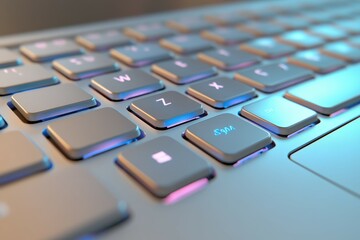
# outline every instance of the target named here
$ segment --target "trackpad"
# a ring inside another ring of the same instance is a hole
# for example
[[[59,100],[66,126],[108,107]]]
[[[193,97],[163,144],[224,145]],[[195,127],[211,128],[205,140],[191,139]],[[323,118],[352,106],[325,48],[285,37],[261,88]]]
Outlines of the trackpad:
[[[314,142],[298,150],[290,155],[290,159],[326,179],[334,183],[360,197],[360,118],[358,118],[334,131],[320,138]]]

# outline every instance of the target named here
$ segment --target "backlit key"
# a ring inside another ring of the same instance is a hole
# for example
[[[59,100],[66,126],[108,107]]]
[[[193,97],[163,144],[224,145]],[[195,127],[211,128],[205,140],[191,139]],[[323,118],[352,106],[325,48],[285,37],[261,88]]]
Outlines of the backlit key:
[[[316,47],[321,45],[325,43],[325,41],[321,38],[310,34],[304,31],[299,30],[295,31],[288,32],[278,37],[278,40],[283,43],[288,44],[297,48],[302,49],[306,49]]]
[[[158,94],[143,98],[136,101],[132,102],[129,108],[135,114],[155,128],[164,129],[173,127],[182,123],[190,121],[198,118],[205,114],[205,111],[201,105],[195,101],[177,92],[171,91],[166,92]]]
[[[12,66],[20,65],[22,62],[18,54],[16,54],[16,53],[4,48],[0,48],[0,68],[4,68]]]
[[[164,203],[172,203],[189,194],[186,190],[186,187],[194,189],[205,185],[214,175],[214,169],[205,161],[188,149],[176,141],[169,137],[160,137],[127,149],[120,153],[118,157],[117,163],[152,193],[156,196],[162,198],[166,198]]]
[[[260,90],[264,92],[273,92],[287,87],[309,79],[313,78],[312,72],[306,69],[289,64],[285,63],[273,63],[262,66],[256,67],[249,69],[242,70],[236,73],[235,78]]]
[[[55,84],[60,81],[54,76],[52,72],[39,65],[25,65],[17,67],[8,68],[0,70],[0,95],[6,95],[22,91],[38,88]]]
[[[258,55],[267,58],[275,58],[280,57],[291,54],[291,53],[295,52],[295,48],[291,46],[279,43],[279,42],[272,38],[261,38],[263,39],[258,39],[241,45],[240,48],[241,49],[250,53]]]
[[[326,55],[345,61],[350,62],[356,62],[360,61],[360,48],[357,48],[345,42],[335,42],[337,43],[332,43],[324,46],[321,50],[319,51]]]
[[[84,51],[71,40],[60,38],[61,39],[56,39],[49,41],[41,41],[33,43],[20,46],[20,50],[22,54],[23,54],[29,58],[33,61],[37,62],[41,62],[53,60],[53,59],[67,56],[80,54]]]
[[[152,71],[164,77],[177,84],[184,84],[198,80],[210,77],[216,75],[217,73],[215,68],[203,63],[198,60],[193,59],[189,57],[185,57],[177,59],[168,61],[152,65]]]
[[[88,49],[94,51],[106,50],[111,48],[113,47],[130,44],[130,40],[124,36],[119,32],[114,30],[108,30],[110,31],[101,32],[97,32],[81,35],[76,37],[76,41]]]
[[[130,121],[114,109],[110,108],[103,108],[77,115],[50,123],[47,127],[47,133],[55,145],[68,157],[75,160],[85,159],[122,145],[127,144],[140,138],[141,134],[140,128]]]
[[[42,152],[37,148],[35,144],[24,135],[20,132],[16,131],[11,131],[9,132],[5,132],[0,134],[0,150],[1,154],[0,163],[1,166],[0,171],[0,185],[21,178],[25,177],[50,168],[52,164],[48,158],[44,156]],[[16,146],[16,149],[13,147]]]
[[[115,71],[120,70],[119,65],[113,61],[110,57],[104,55],[96,54],[89,55],[85,55],[78,57],[71,57],[57,60],[52,63],[53,67],[58,71],[67,77],[73,80],[77,80],[90,77],[107,73]]]
[[[272,142],[270,134],[256,126],[234,115],[226,113],[203,121],[188,127],[185,132],[185,137],[191,142],[219,161],[225,164],[234,164],[245,158],[267,150],[271,148]]]
[[[229,78],[221,77],[213,78],[208,80],[197,83],[192,85],[188,88],[187,93],[196,98],[207,104],[216,108],[227,108],[237,104],[248,100],[256,97],[256,94],[254,88],[235,80]]]
[[[110,53],[112,57],[130,66],[135,67],[139,67],[149,65],[153,63],[171,58],[170,53],[155,43],[145,43],[143,44],[139,44],[111,49]]]
[[[12,103],[16,108],[28,121],[33,122],[44,120],[58,116],[86,109],[97,105],[95,98],[76,86],[68,84],[62,84],[26,92],[14,94],[11,98]]]
[[[297,104],[280,97],[269,97],[271,98],[266,98],[248,105],[244,106],[241,110],[240,114],[245,117],[269,130],[279,135],[283,136],[287,136],[299,131],[312,124],[314,124],[318,121],[316,112]]]
[[[348,34],[344,31],[332,25],[326,24],[322,25],[317,25],[310,28],[307,30],[312,34],[318,36],[328,41],[333,41],[345,38],[347,35]]]
[[[164,87],[163,82],[157,79],[151,75],[142,70],[134,69],[101,76],[91,79],[91,86],[98,91],[107,97],[112,100],[125,100],[146,94],[163,89]]]

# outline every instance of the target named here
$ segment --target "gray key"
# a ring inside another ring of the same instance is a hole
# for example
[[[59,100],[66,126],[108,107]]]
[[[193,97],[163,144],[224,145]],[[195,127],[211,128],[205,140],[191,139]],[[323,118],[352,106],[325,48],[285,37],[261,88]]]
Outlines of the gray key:
[[[0,114],[0,129],[1,129],[5,128],[7,124],[6,123],[6,122],[2,116]]]
[[[272,141],[270,134],[256,126],[242,119],[231,114],[225,113],[193,125],[187,128],[185,132],[185,137],[194,144],[224,164],[234,164],[243,159],[257,152],[270,148]]]
[[[148,65],[153,63],[171,58],[170,53],[162,48],[156,43],[143,43],[145,44],[140,44],[129,46],[121,47],[114,49],[110,51],[111,56],[128,65],[134,67],[139,67]]]
[[[88,49],[94,51],[98,51],[110,49],[110,48],[118,46],[130,44],[130,40],[124,36],[119,32],[114,30],[111,30],[103,32],[98,32],[90,33],[82,35],[76,37],[76,41]]]
[[[140,99],[131,103],[130,110],[155,128],[164,129],[173,127],[182,123],[190,121],[194,119],[198,118],[206,112],[204,110],[200,104],[177,92],[171,91],[159,94]]]
[[[20,65],[22,62],[18,54],[15,53],[9,50],[4,48],[0,48],[0,68],[4,68],[13,66]]]
[[[353,46],[345,42],[335,42],[337,43],[332,43],[324,46],[320,51],[322,53],[332,57],[337,58],[344,61],[351,62],[356,62],[360,61],[360,49]]]
[[[327,75],[310,82],[303,84],[291,89],[286,93],[285,97],[289,99],[314,110],[322,114],[329,115],[333,114],[345,108],[352,106],[360,101],[360,89],[359,78],[360,70],[359,66],[353,66],[336,72],[330,75]],[[319,89],[319,91],[314,91],[314,89]]]
[[[126,27],[124,30],[124,34],[125,34],[130,37],[134,38],[139,41],[152,41],[175,34],[176,33],[172,30],[158,23],[149,23],[147,24],[142,24],[130,27]]]
[[[255,64],[260,62],[259,57],[242,51],[237,47],[232,47],[230,48],[220,48],[202,53],[198,54],[198,58],[204,62],[215,66],[223,70],[228,71],[248,67]]]
[[[56,60],[52,64],[55,69],[67,77],[73,80],[77,80],[94,76],[116,71],[120,69],[119,65],[113,61],[110,57],[104,55],[98,54],[88,54],[90,55],[85,55],[77,57],[72,57]]]
[[[319,51],[315,50],[306,50],[308,51],[304,51],[300,52],[289,58],[288,62],[295,65],[306,68],[318,73],[328,73],[344,67],[346,64],[345,62],[340,60],[320,53]]]
[[[107,97],[112,100],[125,100],[146,94],[163,89],[165,84],[161,81],[149,74],[139,69],[132,69],[134,70],[123,71],[119,73],[111,74],[106,75],[97,77],[92,79],[90,85],[95,89]]]
[[[119,32],[114,30],[108,30],[110,31],[101,32],[87,33],[89,34],[81,35],[76,37],[76,41],[88,49],[92,51],[98,51],[105,50],[109,49],[113,47],[125,45],[130,44],[130,40],[123,35]]]
[[[273,63],[267,65],[256,67],[249,69],[242,70],[235,74],[235,78],[260,90],[264,92],[273,92],[301,82],[309,79],[313,78],[312,72],[306,69],[289,64],[285,63]]]
[[[0,134],[0,150],[1,154],[0,165],[1,165],[0,172],[0,184],[4,184],[8,182],[34,174],[38,172],[43,171],[50,168],[52,164],[48,158],[44,156],[42,152],[26,137],[21,133],[17,131],[12,131]],[[2,232],[0,231],[0,237]]]
[[[288,44],[297,48],[302,49],[306,49],[316,47],[321,45],[325,43],[325,42],[322,38],[315,36],[312,35],[304,31],[300,30],[298,30],[294,31],[288,32],[278,37],[278,40],[283,43]]]
[[[339,20],[334,22],[335,26],[346,31],[351,34],[360,34],[360,19],[342,19],[344,20]]]
[[[275,17],[273,20],[274,23],[279,25],[289,30],[298,29],[304,28],[309,26],[311,23],[307,20],[299,16],[291,15],[282,15]]]
[[[216,44],[227,45],[231,45],[247,41],[253,38],[254,36],[248,33],[244,32],[242,32],[234,28],[230,28],[221,27],[217,28],[208,30],[205,30],[201,32],[201,36],[206,39],[218,43]]]
[[[82,54],[83,50],[71,40],[60,38],[61,39],[56,39],[49,41],[43,41],[24,45],[20,46],[20,50],[22,54],[23,54],[32,60],[32,61],[39,62],[49,61],[58,58],[73,55]]]
[[[160,45],[163,47],[175,52],[179,54],[187,54],[197,52],[208,49],[213,48],[213,45],[208,41],[201,38],[200,36],[196,35],[179,35],[173,37],[160,40]]]
[[[186,33],[197,32],[204,29],[211,28],[213,25],[201,18],[187,17],[188,18],[184,18],[173,20],[171,20],[166,23],[168,27],[172,28],[182,33]]]
[[[278,25],[268,22],[262,21],[264,22],[251,22],[239,25],[238,28],[243,31],[248,32],[254,35],[259,37],[261,36],[265,36],[278,34],[284,32],[285,30],[284,28]]]
[[[347,33],[344,31],[332,25],[328,24],[325,24],[321,25],[317,25],[310,28],[308,30],[310,33],[316,36],[318,36],[328,41],[334,41],[342,39],[346,37],[347,37]]]
[[[240,50],[241,49],[250,53],[258,55],[267,58],[275,58],[280,57],[291,54],[297,50],[294,47],[287,45],[282,44],[277,41],[273,38],[262,38],[244,44],[240,46]]]
[[[317,115],[314,111],[280,97],[269,97],[271,98],[266,98],[248,105],[244,106],[241,110],[240,114],[245,117],[269,130],[279,135],[284,136],[288,136],[297,132],[314,123],[318,122]]]
[[[189,57],[184,57],[177,59],[168,61],[157,64],[152,65],[152,71],[164,77],[177,84],[184,84],[216,75],[217,73],[215,68],[196,60]]]
[[[0,70],[0,95],[6,95],[11,94],[17,92],[38,88],[55,84],[60,81],[54,76],[52,72],[49,71],[43,67],[39,65],[25,65],[17,67],[9,68]]]
[[[174,192],[195,182],[201,181],[206,183],[208,179],[214,176],[214,170],[210,165],[187,148],[180,144],[176,141],[169,137],[160,137],[147,142],[127,149],[120,153],[118,157],[117,163],[148,189],[148,190],[156,196],[162,198],[170,196]]]
[[[125,220],[128,216],[127,206],[124,202],[118,200],[108,191],[92,176],[84,170],[77,168],[72,169],[55,170],[24,182],[1,190],[0,195],[0,205],[6,210],[4,216],[0,216],[1,220],[0,229],[0,239],[20,239],[35,240],[58,239],[79,239],[84,236],[94,234]]]
[[[205,19],[212,23],[213,23],[220,26],[224,26],[237,24],[245,21],[248,20],[247,18],[236,13],[227,13],[225,14],[218,14],[206,16]]]
[[[68,118],[56,121],[47,126],[47,133],[60,150],[71,159],[85,159],[111,149],[128,143],[137,139],[141,136],[141,132],[138,126],[137,126],[115,110],[111,108],[103,108]]]
[[[240,103],[251,99],[257,96],[256,95],[254,88],[235,80],[224,77],[217,77],[192,85],[187,89],[187,93],[196,98],[204,102],[213,107],[218,108],[227,108]]]
[[[60,85],[39,89],[32,91],[15,94],[11,98],[11,102],[16,108],[28,121],[33,122],[44,120],[55,117],[89,108],[97,105],[96,99],[81,89],[73,85],[67,84],[60,84]]]

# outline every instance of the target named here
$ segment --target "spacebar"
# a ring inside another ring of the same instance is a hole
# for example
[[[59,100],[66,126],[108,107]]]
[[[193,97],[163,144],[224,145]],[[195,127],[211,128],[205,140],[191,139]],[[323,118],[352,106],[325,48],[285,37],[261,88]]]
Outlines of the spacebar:
[[[360,102],[360,86],[359,82],[360,70],[360,65],[356,65],[342,70],[316,79],[305,83],[289,90],[285,95],[286,98],[305,106],[325,115],[330,115],[344,109],[356,104]]]

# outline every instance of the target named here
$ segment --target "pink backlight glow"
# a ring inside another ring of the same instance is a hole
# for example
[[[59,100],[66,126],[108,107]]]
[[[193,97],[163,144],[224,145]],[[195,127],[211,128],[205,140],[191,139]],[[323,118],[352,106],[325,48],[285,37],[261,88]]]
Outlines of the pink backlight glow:
[[[168,195],[163,201],[166,205],[174,204],[175,203],[187,197],[201,189],[207,185],[209,180],[207,178],[203,178],[203,179],[198,180],[181,188]]]

